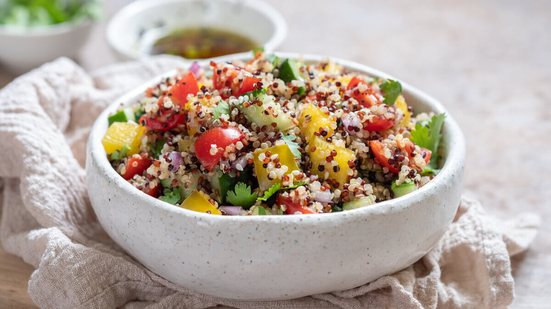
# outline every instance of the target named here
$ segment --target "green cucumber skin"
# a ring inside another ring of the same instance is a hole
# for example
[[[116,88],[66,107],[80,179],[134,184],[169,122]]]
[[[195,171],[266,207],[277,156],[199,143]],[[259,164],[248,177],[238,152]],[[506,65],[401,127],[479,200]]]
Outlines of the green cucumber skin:
[[[300,80],[301,78],[299,72],[298,67],[295,61],[291,59],[285,59],[281,64],[279,68],[279,75],[278,77],[282,80],[288,83],[294,80]]]
[[[375,203],[375,199],[374,196],[369,196],[367,197],[366,197],[351,201],[343,204],[342,209],[344,211],[360,208],[370,205]]]
[[[400,197],[417,190],[417,187],[414,182],[405,182],[400,185],[396,185],[394,181],[391,186],[391,189],[394,195],[394,197]]]
[[[227,192],[233,189],[237,183],[238,179],[228,174],[225,174],[218,170],[214,176],[210,180],[211,185],[215,192],[218,192],[217,201],[220,203],[225,203],[226,199]]]
[[[269,96],[265,95],[259,95],[259,99],[264,103],[260,106],[253,104],[243,109],[243,112],[245,116],[250,122],[255,123],[260,126],[271,126],[275,121],[276,127],[279,131],[286,131],[293,127],[294,124],[290,116],[283,112],[280,105],[272,100]],[[269,105],[272,109],[278,114],[277,118],[270,115],[266,115],[264,112]]]

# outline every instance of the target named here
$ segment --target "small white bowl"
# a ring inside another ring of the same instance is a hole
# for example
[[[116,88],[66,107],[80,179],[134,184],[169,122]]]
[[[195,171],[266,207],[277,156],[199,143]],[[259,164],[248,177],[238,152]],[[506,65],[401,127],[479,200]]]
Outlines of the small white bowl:
[[[44,63],[55,59],[62,56],[75,58],[87,39],[94,23],[93,21],[84,20],[74,23],[64,23],[55,25],[32,28],[28,29],[16,28],[9,26],[0,26],[0,63],[9,70],[15,73],[23,73]]]
[[[283,18],[274,8],[263,2],[255,0],[214,0],[210,1],[198,0],[161,0],[157,1],[141,0],[133,3],[125,7],[114,16],[108,24],[106,36],[110,46],[121,60],[137,59],[150,55],[147,50],[158,33],[168,34],[173,30],[184,28],[206,26],[227,30],[244,36],[263,46],[266,51],[273,51],[285,38],[287,31],[287,27]]]
[[[271,216],[218,216],[190,211],[165,203],[138,190],[126,181],[111,167],[101,142],[107,128],[107,116],[123,104],[132,104],[142,97],[145,89],[158,83],[162,78],[174,75],[174,71],[153,80],[118,99],[100,115],[92,128],[88,143],[86,166],[87,183],[90,200],[100,222],[109,235],[131,255],[152,271],[175,283],[198,292],[220,297],[245,300],[264,300],[287,299],[356,287],[409,266],[427,253],[442,236],[455,215],[461,197],[465,149],[464,138],[456,122],[440,103],[406,83],[402,83],[405,97],[417,112],[446,112],[442,144],[445,163],[437,176],[420,189],[401,197],[354,210],[327,214]],[[339,63],[352,70],[379,77],[388,78],[386,74],[356,63],[335,59]],[[282,57],[299,58],[313,63],[325,57],[292,54],[277,54]]]

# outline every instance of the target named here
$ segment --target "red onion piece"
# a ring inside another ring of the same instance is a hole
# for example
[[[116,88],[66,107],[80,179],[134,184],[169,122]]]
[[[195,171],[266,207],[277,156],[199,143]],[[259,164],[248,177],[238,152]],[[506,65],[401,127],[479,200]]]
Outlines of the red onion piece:
[[[243,155],[237,159],[232,163],[232,167],[234,170],[243,171],[247,164],[247,159],[245,155]],[[238,170],[237,165],[240,165],[241,169],[239,169]]]
[[[242,210],[242,207],[238,206],[220,206],[219,209],[221,211],[225,214],[228,215],[240,215]]]
[[[174,151],[173,151],[168,154],[168,158],[170,159],[171,168],[170,169],[171,172],[176,172],[181,165],[183,164],[183,160],[180,152]]]
[[[315,195],[314,199],[319,202],[326,203],[333,203],[332,198],[332,193],[329,191],[318,191],[320,192],[316,192]]]
[[[194,61],[191,65],[189,69],[189,71],[190,71],[197,77],[199,76],[201,72],[201,68],[198,62],[196,61]]]

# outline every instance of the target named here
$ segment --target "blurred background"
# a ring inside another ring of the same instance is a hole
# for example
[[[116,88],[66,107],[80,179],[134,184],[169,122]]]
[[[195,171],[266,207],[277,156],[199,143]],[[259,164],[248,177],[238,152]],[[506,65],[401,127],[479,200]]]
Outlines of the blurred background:
[[[288,25],[287,37],[277,50],[319,54],[342,58],[362,63],[386,72],[430,94],[442,102],[459,123],[465,134],[468,148],[465,187],[467,194],[480,200],[488,211],[504,219],[525,211],[540,213],[544,222],[532,249],[513,260],[517,297],[513,307],[548,307],[551,299],[551,226],[545,223],[551,216],[551,180],[545,176],[551,173],[551,147],[550,142],[551,132],[551,1],[541,0],[522,1],[508,0],[467,0],[463,1],[441,0],[409,1],[404,0],[376,1],[353,0],[343,1],[321,1],[265,0],[283,15]],[[88,71],[118,62],[105,39],[106,24],[116,11],[132,1],[110,0],[101,4],[103,15],[92,27],[90,35],[74,58]],[[5,85],[16,76],[3,65],[0,69],[0,85]],[[6,43],[0,33],[0,54]],[[13,262],[10,267],[26,267]]]

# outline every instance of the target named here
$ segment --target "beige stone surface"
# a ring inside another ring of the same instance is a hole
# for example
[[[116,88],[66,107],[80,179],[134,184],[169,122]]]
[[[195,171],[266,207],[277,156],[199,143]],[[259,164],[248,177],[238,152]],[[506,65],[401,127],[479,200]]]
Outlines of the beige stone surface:
[[[490,211],[501,217],[515,216],[518,212],[529,211],[540,213],[544,219],[541,232],[531,250],[514,261],[517,299],[512,307],[520,308],[549,307],[551,301],[551,226],[545,223],[551,218],[551,181],[547,176],[551,171],[551,1],[475,0],[457,1],[445,0],[408,1],[404,0],[380,1],[310,1],[273,0],[268,1],[281,11],[289,25],[288,37],[279,50],[324,54],[354,60],[387,72],[402,80],[420,88],[442,101],[463,128],[467,140],[468,154],[465,187],[470,194],[478,197]],[[104,22],[94,32],[90,41],[82,52],[80,60],[85,69],[93,69],[114,62],[104,37]],[[109,13],[127,1],[108,1]],[[0,84],[8,81],[13,77],[0,70]]]

